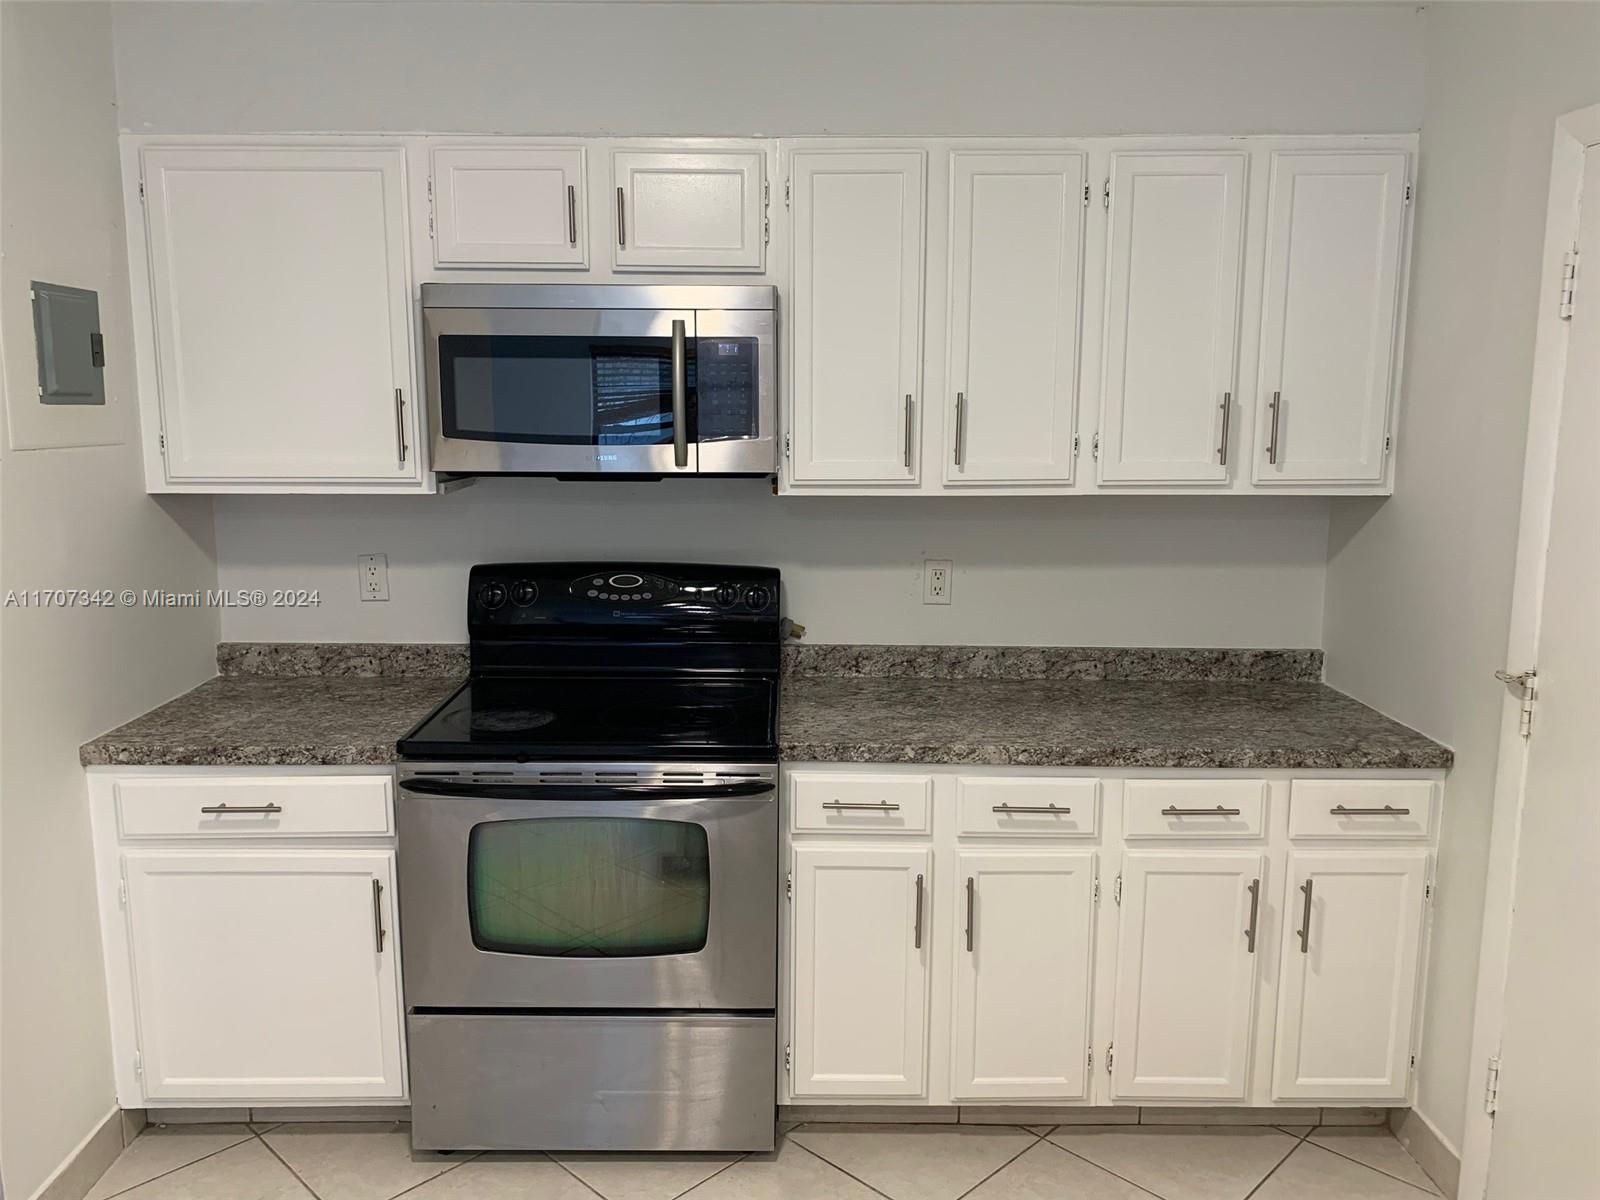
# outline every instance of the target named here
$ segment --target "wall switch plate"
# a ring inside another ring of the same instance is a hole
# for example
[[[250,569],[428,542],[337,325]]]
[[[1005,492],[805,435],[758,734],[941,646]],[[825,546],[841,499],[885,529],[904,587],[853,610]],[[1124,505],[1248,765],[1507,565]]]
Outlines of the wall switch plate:
[[[385,554],[359,555],[357,559],[361,601],[387,601],[389,597],[387,559]]]
[[[951,580],[954,566],[950,560],[925,560],[923,568],[923,603],[929,605],[947,605],[951,603]]]

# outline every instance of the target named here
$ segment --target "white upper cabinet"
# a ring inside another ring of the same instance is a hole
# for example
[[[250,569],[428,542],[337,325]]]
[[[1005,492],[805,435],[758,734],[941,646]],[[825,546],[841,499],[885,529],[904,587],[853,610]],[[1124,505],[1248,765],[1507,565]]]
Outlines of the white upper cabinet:
[[[793,366],[791,399],[792,475],[797,482],[915,483],[919,475],[917,448],[921,433],[920,379],[922,347],[924,224],[926,153],[921,150],[797,151],[791,157],[793,268],[790,309]]]
[[[611,155],[615,216],[612,260],[617,271],[644,270],[669,271],[755,272],[763,270],[767,230],[766,207],[765,154],[759,149],[676,151],[617,149]]]
[[[1429,854],[1419,851],[1290,853],[1284,928],[1274,1079],[1274,1098],[1404,1103],[1407,1099]]]
[[[1247,155],[1238,153],[1120,153],[1112,155],[1106,321],[1098,469],[1104,484],[1196,484],[1225,482],[1229,476],[1231,422],[1238,341]]]
[[[585,183],[585,149],[580,146],[555,146],[504,143],[479,145],[436,145],[432,147],[430,185],[433,208],[434,266],[473,267],[582,268],[588,266],[587,203]]]
[[[1384,476],[1402,273],[1408,158],[1402,151],[1296,152],[1272,153],[1265,265],[1265,288],[1256,425],[1255,483],[1299,485],[1379,484]]]
[[[160,447],[146,460],[165,469],[148,480],[149,490],[296,490],[299,485],[417,484],[421,425],[414,390],[404,152],[400,147],[371,148],[204,145],[142,149],[153,362],[141,365],[142,402],[159,410],[143,414],[147,436]]]
[[[1082,153],[1014,153],[958,152],[951,156],[950,375],[944,479],[949,483],[1068,484],[1073,478],[1084,213],[1085,157]]]

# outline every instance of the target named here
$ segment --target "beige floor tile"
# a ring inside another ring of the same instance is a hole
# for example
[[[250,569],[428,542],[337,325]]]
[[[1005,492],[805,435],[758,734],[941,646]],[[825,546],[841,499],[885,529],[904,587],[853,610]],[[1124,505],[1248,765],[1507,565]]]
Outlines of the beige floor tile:
[[[1160,1127],[1139,1126],[1095,1130],[1061,1128],[1048,1140],[1168,1200],[1240,1200],[1295,1149],[1295,1139],[1274,1128],[1244,1127]]]
[[[89,1191],[85,1200],[101,1200],[216,1153],[251,1138],[251,1130],[243,1124],[184,1125],[150,1125],[124,1150]]]
[[[873,1191],[842,1171],[791,1142],[785,1140],[775,1152],[749,1155],[688,1192],[682,1200],[882,1200]]]
[[[251,1139],[146,1183],[124,1194],[126,1200],[311,1200],[310,1192],[258,1139]]]
[[[267,1144],[297,1173],[321,1200],[389,1200],[401,1192],[467,1161],[471,1155],[447,1155],[411,1151],[409,1127],[399,1124],[296,1123],[283,1125],[262,1135]]]
[[[627,1153],[581,1154],[555,1153],[550,1156],[608,1200],[671,1200],[715,1174],[739,1158],[738,1154],[641,1154]]]
[[[1149,1193],[1045,1141],[1039,1143],[1002,1168],[969,1193],[966,1200],[1119,1200],[1152,1200]]]
[[[595,1200],[594,1192],[545,1155],[510,1155],[488,1154],[473,1159],[406,1192],[402,1200]]]
[[[1433,1182],[1386,1128],[1325,1126],[1314,1131],[1310,1138],[1311,1142],[1430,1192],[1438,1193]]]
[[[1015,1127],[974,1125],[863,1125],[859,1126],[808,1126],[791,1133],[788,1138],[895,1200],[954,1200],[1037,1140]]]
[[[1250,1200],[1420,1200],[1425,1194],[1418,1189],[1305,1141],[1301,1144],[1252,1196]]]
[[[1304,1125],[1278,1125],[1277,1128],[1290,1135],[1297,1138],[1303,1138],[1311,1132],[1313,1127]]]

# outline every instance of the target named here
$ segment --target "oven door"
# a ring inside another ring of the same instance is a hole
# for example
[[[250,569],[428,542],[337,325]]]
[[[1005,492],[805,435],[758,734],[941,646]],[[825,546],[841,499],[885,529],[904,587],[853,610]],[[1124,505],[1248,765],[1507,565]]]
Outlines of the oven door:
[[[406,1003],[411,1010],[463,1008],[773,1010],[776,990],[778,803],[771,778],[687,785],[669,782],[622,786],[603,783],[461,782],[466,772],[443,771],[436,777],[401,777],[398,806],[401,920]]]
[[[434,469],[445,472],[575,474],[601,473],[692,474],[699,469],[690,407],[694,385],[695,314],[694,310],[424,308],[424,343]]]

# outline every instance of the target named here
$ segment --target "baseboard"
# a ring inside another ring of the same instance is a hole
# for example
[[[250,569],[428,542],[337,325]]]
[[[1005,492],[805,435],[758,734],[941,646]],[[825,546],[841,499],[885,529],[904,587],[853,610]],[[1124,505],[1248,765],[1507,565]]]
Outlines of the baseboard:
[[[77,1145],[49,1177],[33,1194],[30,1200],[82,1200],[124,1149],[122,1114],[121,1108],[114,1107]]]
[[[1414,1109],[1396,1109],[1391,1111],[1389,1125],[1395,1137],[1446,1197],[1456,1197],[1460,1187],[1461,1160],[1459,1152],[1426,1116]]]

